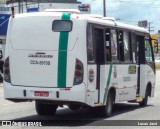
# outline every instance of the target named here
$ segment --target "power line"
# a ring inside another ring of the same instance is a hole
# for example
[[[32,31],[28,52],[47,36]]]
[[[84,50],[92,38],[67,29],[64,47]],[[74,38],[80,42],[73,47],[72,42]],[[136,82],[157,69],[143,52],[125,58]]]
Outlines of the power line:
[[[137,4],[125,3],[126,4],[129,6],[137,5],[134,7],[138,7],[151,8],[160,8],[160,5],[156,6],[152,6],[148,5]]]
[[[160,7],[160,3],[156,5],[151,4],[148,0],[149,3],[145,3],[141,1],[126,1],[122,0],[118,1],[119,0],[113,1],[115,0],[112,1],[108,0],[108,2],[112,2],[116,3],[114,2],[119,3],[123,3],[129,5],[131,4],[133,6],[134,5],[138,6],[137,5],[141,7],[148,7],[149,6],[151,8],[159,8]],[[146,0],[145,2],[147,2]],[[160,2],[159,0],[158,2]]]
[[[160,7],[160,3],[158,5],[154,5],[149,2],[151,1],[132,1],[118,0],[108,0],[106,1],[110,3],[111,2],[112,2],[128,4],[129,5],[130,3],[133,7],[133,4],[137,6],[137,5],[141,7],[148,7],[149,6],[151,8],[159,8]],[[86,4],[87,3],[91,3],[97,1],[95,0],[90,0],[92,1],[84,2]],[[157,0],[159,3],[160,1],[160,0]],[[148,3],[143,3],[146,2]],[[109,5],[109,4],[108,3],[108,5]]]
[[[142,1],[136,0],[131,0],[133,1],[129,0],[108,0],[108,2],[130,2],[134,3],[132,2],[144,3],[144,2],[149,3],[152,1],[150,0],[151,1],[145,0],[140,0]],[[154,2],[160,2],[160,0],[154,0]]]

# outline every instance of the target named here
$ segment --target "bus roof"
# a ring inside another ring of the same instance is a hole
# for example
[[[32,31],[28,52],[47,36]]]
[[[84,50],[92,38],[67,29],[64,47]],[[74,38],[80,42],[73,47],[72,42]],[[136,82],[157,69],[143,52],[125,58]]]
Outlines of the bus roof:
[[[114,17],[105,17],[98,15],[100,16],[96,15],[95,16],[93,15],[84,15],[84,17],[86,17],[88,21],[88,22],[102,25],[106,25],[112,27],[126,29],[130,30],[135,31],[146,33],[149,33],[148,30],[144,29],[144,28],[133,25],[128,24],[117,21],[116,20]]]
[[[144,33],[149,33],[148,30],[144,29],[144,28],[133,25],[128,24],[120,22],[115,20],[115,18],[111,17],[103,17],[102,15],[92,14],[82,14],[74,13],[72,9],[72,16],[70,17],[79,19],[83,20],[87,20],[90,23],[100,24],[101,25],[105,25],[111,27],[126,29],[128,30],[141,32]],[[52,10],[50,13],[50,11],[40,12],[31,13],[17,14],[16,17],[20,17],[35,16],[43,16],[41,17],[50,16],[61,16],[62,14],[62,13],[66,13],[65,9],[64,12],[63,11],[59,12]]]

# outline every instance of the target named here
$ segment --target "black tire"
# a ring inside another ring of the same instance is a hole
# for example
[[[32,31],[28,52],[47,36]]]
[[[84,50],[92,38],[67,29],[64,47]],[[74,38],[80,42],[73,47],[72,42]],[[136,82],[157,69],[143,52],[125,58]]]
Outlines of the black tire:
[[[107,97],[106,104],[103,108],[102,106],[103,110],[102,108],[102,116],[105,117],[110,117],[112,115],[113,105],[113,101],[114,103],[113,97],[111,93],[112,92],[109,92]]]
[[[0,60],[0,70],[2,74],[3,72],[4,61]]]
[[[4,82],[3,81],[3,77],[1,71],[0,73],[0,83]]]
[[[38,115],[43,116],[51,116],[55,114],[58,107],[57,105],[53,104],[44,104],[37,102],[35,102],[35,108]]]
[[[82,107],[79,105],[68,105],[69,109],[73,111],[76,111],[80,109]]]
[[[148,103],[149,91],[147,87],[145,94],[145,97],[142,102],[139,103],[140,106],[143,107],[147,106]]]

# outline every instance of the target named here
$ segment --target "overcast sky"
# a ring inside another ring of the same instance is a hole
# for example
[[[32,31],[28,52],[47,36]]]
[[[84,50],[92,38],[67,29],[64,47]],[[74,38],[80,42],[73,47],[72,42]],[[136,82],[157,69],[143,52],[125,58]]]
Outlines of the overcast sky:
[[[132,24],[137,24],[138,21],[143,20],[148,20],[149,22],[153,22],[151,25],[152,29],[154,29],[154,32],[151,33],[157,33],[160,28],[160,0],[106,0],[106,12],[107,16],[121,19],[121,21],[126,22]],[[103,0],[77,0],[80,1],[83,3],[87,3],[91,4],[91,7],[92,13],[101,14],[103,14]]]

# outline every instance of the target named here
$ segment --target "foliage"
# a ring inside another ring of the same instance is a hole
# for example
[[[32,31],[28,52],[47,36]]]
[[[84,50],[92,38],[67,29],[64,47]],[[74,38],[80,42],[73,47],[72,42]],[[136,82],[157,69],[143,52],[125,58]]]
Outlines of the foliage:
[[[159,69],[160,71],[160,63],[156,63],[156,69]]]

